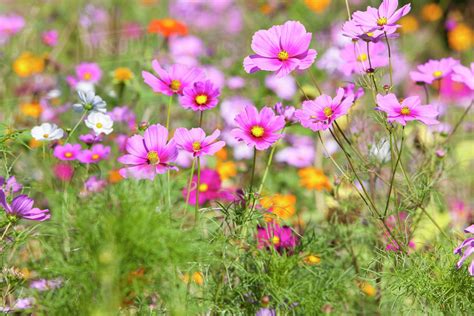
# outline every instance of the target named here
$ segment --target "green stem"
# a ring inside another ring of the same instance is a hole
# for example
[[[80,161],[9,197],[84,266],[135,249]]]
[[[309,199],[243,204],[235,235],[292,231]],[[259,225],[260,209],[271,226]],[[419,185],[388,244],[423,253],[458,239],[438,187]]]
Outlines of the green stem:
[[[200,111],[199,126],[201,129],[203,120],[203,115],[204,111]]]
[[[274,153],[276,149],[276,144],[275,143],[271,150],[269,156],[260,185],[258,189],[257,194],[260,195],[263,189],[268,173],[270,166],[272,162]],[[283,134],[285,129],[284,127],[281,132],[281,134]]]
[[[170,122],[171,108],[173,96],[172,94],[169,98],[169,100],[167,108],[167,112],[166,127],[168,130]]]
[[[12,224],[12,222],[9,222],[6,227],[1,237],[0,236],[0,240],[3,240],[7,232],[11,226]]]
[[[199,213],[199,204],[200,180],[200,174],[201,170],[200,157],[197,157],[197,183],[196,192],[195,211],[195,223],[199,222],[198,221]]]
[[[384,212],[384,217],[386,216],[390,202],[390,199],[392,191],[394,181],[396,173],[397,168],[400,161],[403,147],[404,137],[404,126],[402,130],[402,135],[400,148],[396,162],[392,171],[392,174],[389,186],[389,190],[388,193],[385,207]]]
[[[255,173],[255,169],[256,161],[257,151],[255,147],[254,146],[254,151],[253,158],[251,174],[250,188],[249,193],[252,194],[253,190],[253,185]]]
[[[387,45],[388,50],[389,66],[390,85],[390,89],[388,90],[391,90],[393,85],[393,71],[392,64],[391,53],[391,49],[388,37],[386,32],[384,32],[385,37]]]
[[[374,94],[378,92],[378,90],[374,75],[374,73],[370,71],[369,76],[372,80],[374,87]],[[371,71],[373,71],[371,59],[369,47],[369,43],[371,42],[367,42],[367,55],[369,63],[369,67]],[[375,100],[375,95],[374,98]]]
[[[76,124],[68,135],[67,139],[66,137],[65,143],[68,143],[68,141],[70,138],[74,133],[77,129],[80,124],[84,119],[88,113],[88,111],[84,111],[84,112],[81,117],[79,121]]]
[[[192,162],[191,170],[190,175],[187,191],[186,204],[186,208],[188,207],[189,203],[190,194],[191,190],[193,175],[194,175],[194,171],[195,167],[196,159],[193,159]]]

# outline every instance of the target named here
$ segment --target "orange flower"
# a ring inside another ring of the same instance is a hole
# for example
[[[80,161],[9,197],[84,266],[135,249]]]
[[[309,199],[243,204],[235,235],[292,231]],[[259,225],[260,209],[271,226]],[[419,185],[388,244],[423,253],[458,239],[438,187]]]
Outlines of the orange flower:
[[[228,155],[227,151],[225,147],[223,147],[218,151],[217,151],[215,155],[217,159],[222,160],[220,161],[224,161],[227,160],[228,156]]]
[[[24,52],[14,61],[13,65],[13,69],[16,74],[21,77],[28,77],[34,74],[41,73],[44,69],[45,62],[43,57],[36,56],[29,52]]]
[[[419,25],[418,21],[415,17],[411,15],[406,15],[408,16],[403,17],[399,20],[400,26],[401,24],[400,32],[403,33],[412,33],[418,30],[419,29]]]
[[[37,148],[41,146],[44,143],[33,138],[31,138],[29,142],[29,147],[33,148]]]
[[[472,29],[464,23],[460,23],[452,30],[448,34],[448,41],[449,45],[453,50],[458,51],[465,51],[469,50],[472,46],[474,42],[474,33]]]
[[[320,13],[324,12],[331,3],[331,0],[305,0],[304,2],[309,9],[317,13]]]
[[[134,77],[132,72],[129,68],[125,67],[119,67],[115,69],[113,73],[114,81],[117,83],[126,83],[132,79]]]
[[[331,185],[328,178],[321,169],[319,169],[312,167],[308,167],[298,170],[298,174],[300,178],[300,184],[305,188],[310,189],[314,189],[320,191],[324,189],[331,190]]]
[[[20,105],[20,109],[21,113],[27,116],[34,118],[38,118],[41,114],[43,109],[42,108],[40,104],[35,102],[36,103],[25,103]]]
[[[362,292],[366,295],[370,297],[374,297],[377,293],[377,291],[375,287],[369,283],[365,281],[362,281],[357,283]]]
[[[110,170],[109,173],[109,178],[108,176],[109,183],[117,183],[121,181],[124,178],[120,175],[119,170]]]
[[[200,272],[194,272],[192,275],[192,281],[198,285],[203,285],[204,281],[204,277],[202,273]],[[181,278],[184,283],[188,284],[190,280],[190,277],[188,273],[186,273],[182,275]]]
[[[422,17],[425,21],[432,22],[439,20],[442,16],[443,12],[441,7],[438,4],[434,3],[430,3],[423,6],[422,11],[421,13]]]
[[[232,177],[236,176],[237,172],[236,164],[232,161],[228,161],[224,162],[218,162],[217,165],[216,169],[220,176],[222,180],[226,180]]]
[[[163,35],[164,37],[168,37],[174,35],[187,35],[188,32],[187,27],[185,24],[177,20],[170,18],[163,19],[155,19],[151,21],[148,27],[148,33],[157,33]]]
[[[296,211],[296,196],[289,194],[277,194],[270,196],[265,196],[259,201],[263,208],[267,209],[271,209],[272,213],[273,214],[282,219],[287,219],[294,215]]]
[[[321,261],[320,257],[312,254],[308,254],[310,255],[305,256],[303,260],[304,263],[308,265],[316,265],[320,263]]]

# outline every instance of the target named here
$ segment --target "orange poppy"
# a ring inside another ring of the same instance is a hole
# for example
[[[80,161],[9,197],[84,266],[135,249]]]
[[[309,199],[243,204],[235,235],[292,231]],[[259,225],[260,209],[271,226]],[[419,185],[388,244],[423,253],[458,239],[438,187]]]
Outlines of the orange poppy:
[[[188,31],[187,26],[183,23],[177,20],[170,18],[163,19],[155,19],[151,21],[148,27],[148,33],[155,33],[163,35],[165,37],[169,37],[173,35],[187,35]]]

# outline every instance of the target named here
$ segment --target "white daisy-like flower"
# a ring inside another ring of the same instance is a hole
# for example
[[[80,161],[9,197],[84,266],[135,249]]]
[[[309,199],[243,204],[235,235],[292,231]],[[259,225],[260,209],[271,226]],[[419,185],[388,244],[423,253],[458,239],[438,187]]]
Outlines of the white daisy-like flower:
[[[109,135],[113,130],[112,125],[113,127],[113,121],[109,115],[100,112],[92,111],[88,116],[85,121],[86,126],[94,130],[94,131],[96,135],[100,135],[102,133]]]
[[[64,135],[64,130],[60,128],[55,124],[48,123],[44,123],[39,126],[36,126],[32,128],[31,133],[32,136],[35,140],[40,141],[49,141],[61,139]]]

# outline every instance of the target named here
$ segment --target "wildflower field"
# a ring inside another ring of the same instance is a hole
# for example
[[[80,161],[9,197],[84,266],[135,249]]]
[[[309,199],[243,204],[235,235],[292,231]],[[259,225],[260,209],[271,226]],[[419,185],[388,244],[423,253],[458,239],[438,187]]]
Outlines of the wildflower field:
[[[148,0],[64,1],[2,0],[0,6],[0,251],[1,313],[17,315],[473,315],[474,309],[474,120],[474,3],[469,0]]]

